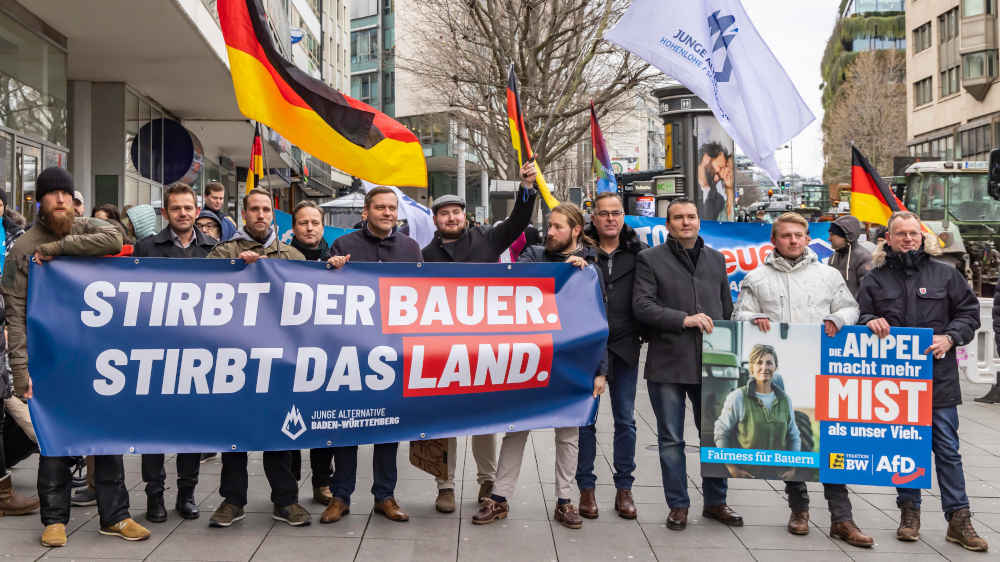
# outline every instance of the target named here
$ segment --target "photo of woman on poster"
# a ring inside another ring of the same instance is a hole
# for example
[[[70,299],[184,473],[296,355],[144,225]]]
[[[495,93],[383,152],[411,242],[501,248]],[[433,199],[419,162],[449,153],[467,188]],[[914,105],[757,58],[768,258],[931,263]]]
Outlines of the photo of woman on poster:
[[[748,359],[750,376],[747,385],[735,389],[727,396],[720,415],[714,425],[715,446],[723,448],[799,451],[801,447],[801,440],[791,399],[779,385],[775,385],[775,378],[778,367],[778,358],[774,347],[764,344],[755,344],[750,352]],[[730,476],[741,478],[761,478],[773,473],[776,478],[790,479],[795,470],[781,467],[727,465]]]

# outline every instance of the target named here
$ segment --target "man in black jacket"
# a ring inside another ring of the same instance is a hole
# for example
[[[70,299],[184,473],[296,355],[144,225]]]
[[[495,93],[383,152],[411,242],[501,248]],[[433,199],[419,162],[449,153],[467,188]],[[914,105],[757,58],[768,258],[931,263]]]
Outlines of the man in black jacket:
[[[712,333],[715,320],[729,320],[733,306],[723,255],[705,245],[699,234],[700,224],[697,205],[689,199],[673,199],[667,210],[668,239],[665,243],[639,253],[636,266],[633,305],[635,316],[651,333],[644,370],[649,396],[657,421],[661,473],[666,500],[670,511],[666,524],[669,529],[682,530],[686,527],[690,502],[687,485],[684,431],[685,396],[691,400],[695,424],[700,433],[701,419],[702,333]],[[726,504],[727,484],[723,478],[703,478],[704,515],[731,526],[743,526],[743,519]]]
[[[933,344],[922,353],[933,355],[932,447],[943,512],[948,523],[946,539],[974,551],[987,551],[987,541],[978,536],[972,525],[959,446],[957,406],[962,402],[956,348],[971,341],[980,325],[979,302],[958,269],[932,259],[928,252],[940,252],[933,237],[923,238],[920,219],[910,211],[895,212],[888,221],[887,248],[878,249],[873,256],[874,268],[862,281],[857,300],[860,308],[859,323],[866,324],[879,338],[888,336],[891,326],[933,328]],[[919,489],[897,488],[897,503],[902,513],[896,537],[903,541],[919,540],[921,493]]]
[[[613,450],[614,481],[617,492],[614,507],[619,516],[628,519],[636,518],[636,508],[631,493],[635,467],[636,428],[634,412],[639,358],[641,344],[635,317],[632,310],[634,272],[637,254],[648,247],[638,239],[636,232],[624,223],[624,209],[620,197],[613,193],[601,193],[595,197],[592,221],[585,231],[586,236],[597,242],[596,264],[606,289],[606,308],[609,328],[608,345],[608,378],[614,427]],[[599,514],[595,494],[597,480],[594,471],[597,447],[596,425],[580,427],[578,464],[576,478],[580,493],[579,515],[588,518],[597,518]]]
[[[164,205],[169,225],[156,235],[147,237],[136,244],[133,257],[187,258],[204,258],[217,243],[194,226],[199,212],[195,193],[189,185],[176,183],[167,188],[164,194]],[[147,506],[145,517],[151,522],[158,523],[166,521],[167,515],[163,496],[165,485],[164,454],[143,454],[141,458],[142,479],[146,484]],[[194,498],[194,490],[199,478],[200,453],[178,453],[176,457],[177,475],[177,485],[176,510],[183,519],[195,519],[199,517],[199,510]]]
[[[530,222],[537,193],[534,183],[537,170],[532,160],[521,167],[521,185],[515,197],[515,205],[510,216],[495,226],[468,226],[465,212],[466,202],[458,195],[444,195],[437,198],[432,205],[434,223],[437,228],[433,240],[421,251],[425,262],[497,263],[502,253],[521,235]],[[496,443],[495,434],[475,435],[470,438],[472,451],[477,467],[477,479],[480,486],[477,498],[481,500],[491,494],[496,475]],[[454,476],[457,458],[457,438],[448,438],[448,477],[444,479],[437,478],[438,494],[435,504],[436,511],[448,514],[456,509]]]
[[[397,231],[398,200],[394,190],[381,186],[371,190],[365,195],[365,218],[359,230],[337,238],[332,245],[332,256],[327,262],[336,268],[340,268],[349,261],[360,262],[423,262],[418,242]],[[397,503],[394,494],[397,478],[397,460],[398,442],[374,444],[373,462],[374,480],[371,490],[375,498],[374,511],[393,521],[403,522],[409,519]],[[334,523],[349,513],[350,499],[356,484],[357,459],[358,447],[354,446],[333,447],[334,464],[335,468],[331,483],[332,498],[321,516],[321,523]]]
[[[520,253],[519,262],[566,262],[583,269],[596,261],[596,253],[589,238],[583,235],[584,221],[582,213],[574,204],[561,204],[552,209],[549,218],[548,234],[545,246],[533,246]],[[512,431],[504,435],[498,460],[497,477],[493,493],[481,501],[479,511],[471,518],[474,525],[488,524],[508,516],[509,508],[508,500],[515,492],[523,458],[523,454],[529,431]],[[580,529],[584,522],[570,499],[573,475],[575,474],[578,455],[579,427],[563,427],[554,429],[555,445],[555,487],[557,502],[553,516],[554,520],[567,528]],[[605,356],[594,375],[593,393],[594,399],[604,392],[606,384],[607,362]]]

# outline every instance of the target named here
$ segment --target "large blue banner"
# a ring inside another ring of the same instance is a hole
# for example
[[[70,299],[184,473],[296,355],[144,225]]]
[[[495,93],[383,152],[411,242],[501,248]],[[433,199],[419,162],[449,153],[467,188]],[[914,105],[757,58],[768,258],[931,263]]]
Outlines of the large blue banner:
[[[43,265],[31,265],[28,300],[28,342],[34,398],[28,403],[44,455],[276,450],[386,442],[588,424],[596,413],[592,379],[605,349],[608,328],[595,270],[578,270],[566,264],[349,264],[337,271],[317,263],[261,260],[249,266],[238,260],[98,259],[58,258]]]
[[[752,222],[727,222],[701,221],[700,233],[706,245],[721,252],[725,258],[733,300],[737,297],[741,282],[748,272],[762,264],[765,257],[774,249],[770,241],[771,224]],[[640,239],[651,246],[662,244],[667,238],[665,218],[626,215],[624,222],[637,231]],[[809,246],[824,263],[834,252],[828,241],[829,223],[810,223],[809,234],[811,241]]]

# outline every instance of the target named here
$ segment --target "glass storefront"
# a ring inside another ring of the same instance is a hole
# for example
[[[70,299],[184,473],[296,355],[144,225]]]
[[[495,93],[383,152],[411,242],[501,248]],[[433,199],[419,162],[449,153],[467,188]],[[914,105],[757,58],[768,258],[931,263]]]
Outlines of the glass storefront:
[[[163,188],[162,184],[143,175],[140,170],[148,171],[148,175],[154,177],[162,177],[163,163],[163,150],[150,150],[153,145],[162,146],[162,138],[155,141],[152,137],[153,127],[144,127],[149,121],[165,118],[164,111],[149,100],[127,89],[125,101],[125,130],[124,147],[125,169],[124,195],[122,207],[144,204],[151,204],[155,207],[160,208]],[[140,161],[133,159],[132,146],[138,142],[134,156]]]

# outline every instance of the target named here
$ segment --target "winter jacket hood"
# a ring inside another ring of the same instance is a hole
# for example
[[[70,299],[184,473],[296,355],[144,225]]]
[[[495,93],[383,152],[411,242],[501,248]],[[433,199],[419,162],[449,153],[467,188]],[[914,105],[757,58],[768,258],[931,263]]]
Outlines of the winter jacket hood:
[[[863,228],[860,222],[856,217],[849,215],[845,215],[833,221],[833,224],[838,226],[845,233],[845,237],[849,244],[853,244],[856,243],[863,229]]]

